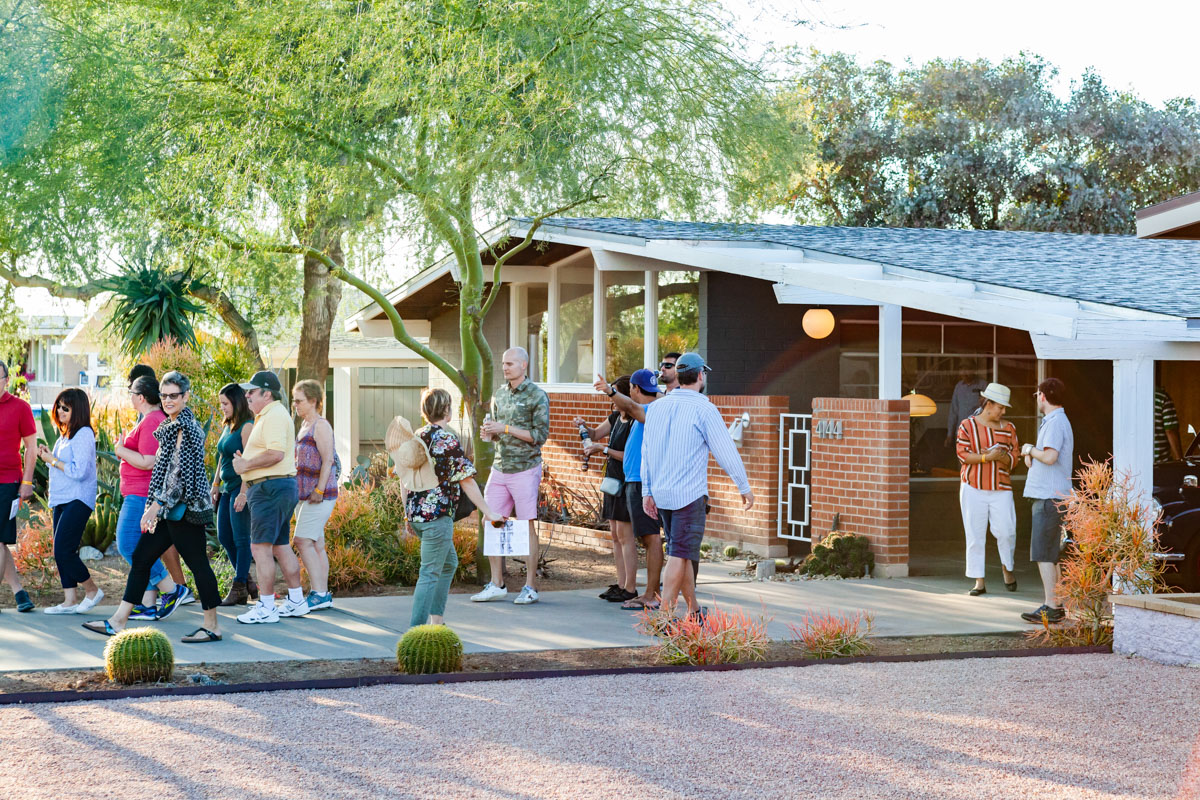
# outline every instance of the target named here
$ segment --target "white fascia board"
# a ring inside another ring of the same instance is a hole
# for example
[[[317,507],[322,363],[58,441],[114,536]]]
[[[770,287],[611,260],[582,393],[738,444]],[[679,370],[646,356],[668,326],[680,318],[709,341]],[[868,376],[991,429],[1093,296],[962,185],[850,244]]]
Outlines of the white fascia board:
[[[1136,320],[1123,319],[1082,318],[1078,321],[1077,334],[1078,339],[1121,340],[1145,343],[1152,342],[1200,342],[1200,328],[1188,327],[1186,320],[1181,318]]]
[[[868,306],[881,304],[865,301],[861,298],[779,283],[772,285],[778,303],[782,305],[837,306]]]
[[[1200,342],[1156,341],[1134,341],[1114,339],[1067,339],[1039,334],[1030,334],[1037,357],[1041,359],[1086,360],[1112,360],[1145,357],[1156,360],[1173,361],[1185,360],[1189,361],[1200,360]]]
[[[1136,219],[1136,238],[1150,238],[1162,235],[1200,222],[1200,202],[1188,202],[1161,212],[1151,213]]]

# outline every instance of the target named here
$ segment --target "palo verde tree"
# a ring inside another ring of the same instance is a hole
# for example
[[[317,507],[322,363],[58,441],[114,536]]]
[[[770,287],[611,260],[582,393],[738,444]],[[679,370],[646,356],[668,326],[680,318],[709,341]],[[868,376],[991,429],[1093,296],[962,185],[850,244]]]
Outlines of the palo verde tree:
[[[763,73],[746,59],[717,3],[650,0],[418,0],[359,3],[253,3],[246,0],[145,0],[105,4],[104,14],[119,14],[141,38],[121,58],[143,57],[168,77],[152,89],[171,95],[161,125],[186,142],[190,163],[219,162],[226,189],[208,194],[190,190],[189,181],[173,181],[171,218],[179,232],[241,252],[281,252],[319,261],[334,275],[377,302],[390,319],[395,337],[447,376],[464,398],[483,479],[491,459],[491,445],[478,440],[478,426],[492,397],[494,357],[482,325],[500,293],[503,266],[532,245],[534,233],[548,218],[569,212],[598,214],[744,216],[751,201],[775,196],[794,181],[807,147],[799,124],[777,106]],[[459,297],[459,364],[412,337],[383,292],[323,245],[302,241],[285,219],[291,201],[308,197],[310,186],[321,186],[340,220],[352,219],[360,229],[404,234],[453,257]],[[480,232],[505,214],[527,217],[529,233],[520,241],[489,241]],[[50,6],[79,20],[95,12],[88,4],[49,0]]]

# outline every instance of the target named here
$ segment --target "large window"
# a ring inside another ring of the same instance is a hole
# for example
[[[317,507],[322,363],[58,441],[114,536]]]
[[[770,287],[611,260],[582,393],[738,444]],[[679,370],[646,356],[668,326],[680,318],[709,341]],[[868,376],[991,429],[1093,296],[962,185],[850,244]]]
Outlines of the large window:
[[[968,396],[973,396],[978,386],[996,381],[1011,388],[1012,406],[1005,417],[1014,423],[1021,441],[1033,441],[1037,431],[1036,410],[1033,396],[1038,380],[1038,366],[1028,334],[1018,330],[965,322],[904,321],[901,364],[902,388],[905,393],[915,391],[933,399],[938,411],[930,417],[913,419],[911,465],[914,474],[940,474],[957,469],[950,418],[951,401],[960,382]],[[845,397],[877,397],[878,388],[878,323],[846,319],[842,324],[842,348],[840,356],[841,395]]]
[[[658,341],[650,360],[645,359],[645,283],[641,278],[635,283],[632,277],[622,278],[606,288],[606,363],[610,376],[630,374],[637,369],[645,367],[657,369],[658,358],[667,352],[685,352],[696,348],[699,336],[699,277],[696,271],[664,271],[656,273],[659,295],[657,309]]]

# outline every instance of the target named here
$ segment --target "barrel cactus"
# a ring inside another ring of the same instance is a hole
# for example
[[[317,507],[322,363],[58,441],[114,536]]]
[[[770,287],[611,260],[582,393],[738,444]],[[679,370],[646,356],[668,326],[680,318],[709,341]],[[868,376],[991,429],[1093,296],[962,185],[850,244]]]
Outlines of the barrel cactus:
[[[412,627],[402,636],[397,645],[397,662],[402,671],[409,674],[429,674],[459,671],[462,667],[463,645],[458,635],[445,625],[426,624]]]
[[[732,559],[737,558],[740,552],[738,547],[733,545],[729,545],[724,548],[724,554],[726,558]]]
[[[147,627],[124,630],[111,638],[104,650],[106,673],[111,680],[122,683],[132,683],[142,681],[151,682],[170,679],[174,666],[173,649],[167,636],[159,630]]]

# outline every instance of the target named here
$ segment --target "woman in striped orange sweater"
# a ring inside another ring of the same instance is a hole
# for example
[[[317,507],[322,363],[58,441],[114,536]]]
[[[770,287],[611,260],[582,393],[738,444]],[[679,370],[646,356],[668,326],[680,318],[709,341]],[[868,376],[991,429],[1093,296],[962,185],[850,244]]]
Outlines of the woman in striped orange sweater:
[[[1015,426],[1003,418],[1011,403],[1010,388],[991,382],[982,393],[983,404],[978,412],[960,423],[957,433],[957,453],[961,468],[960,503],[966,539],[966,575],[976,581],[969,595],[977,596],[985,593],[986,536],[989,525],[996,540],[1006,589],[1015,593],[1017,586],[1013,573],[1016,531],[1016,515],[1010,478],[1010,472],[1018,461],[1020,447]]]

